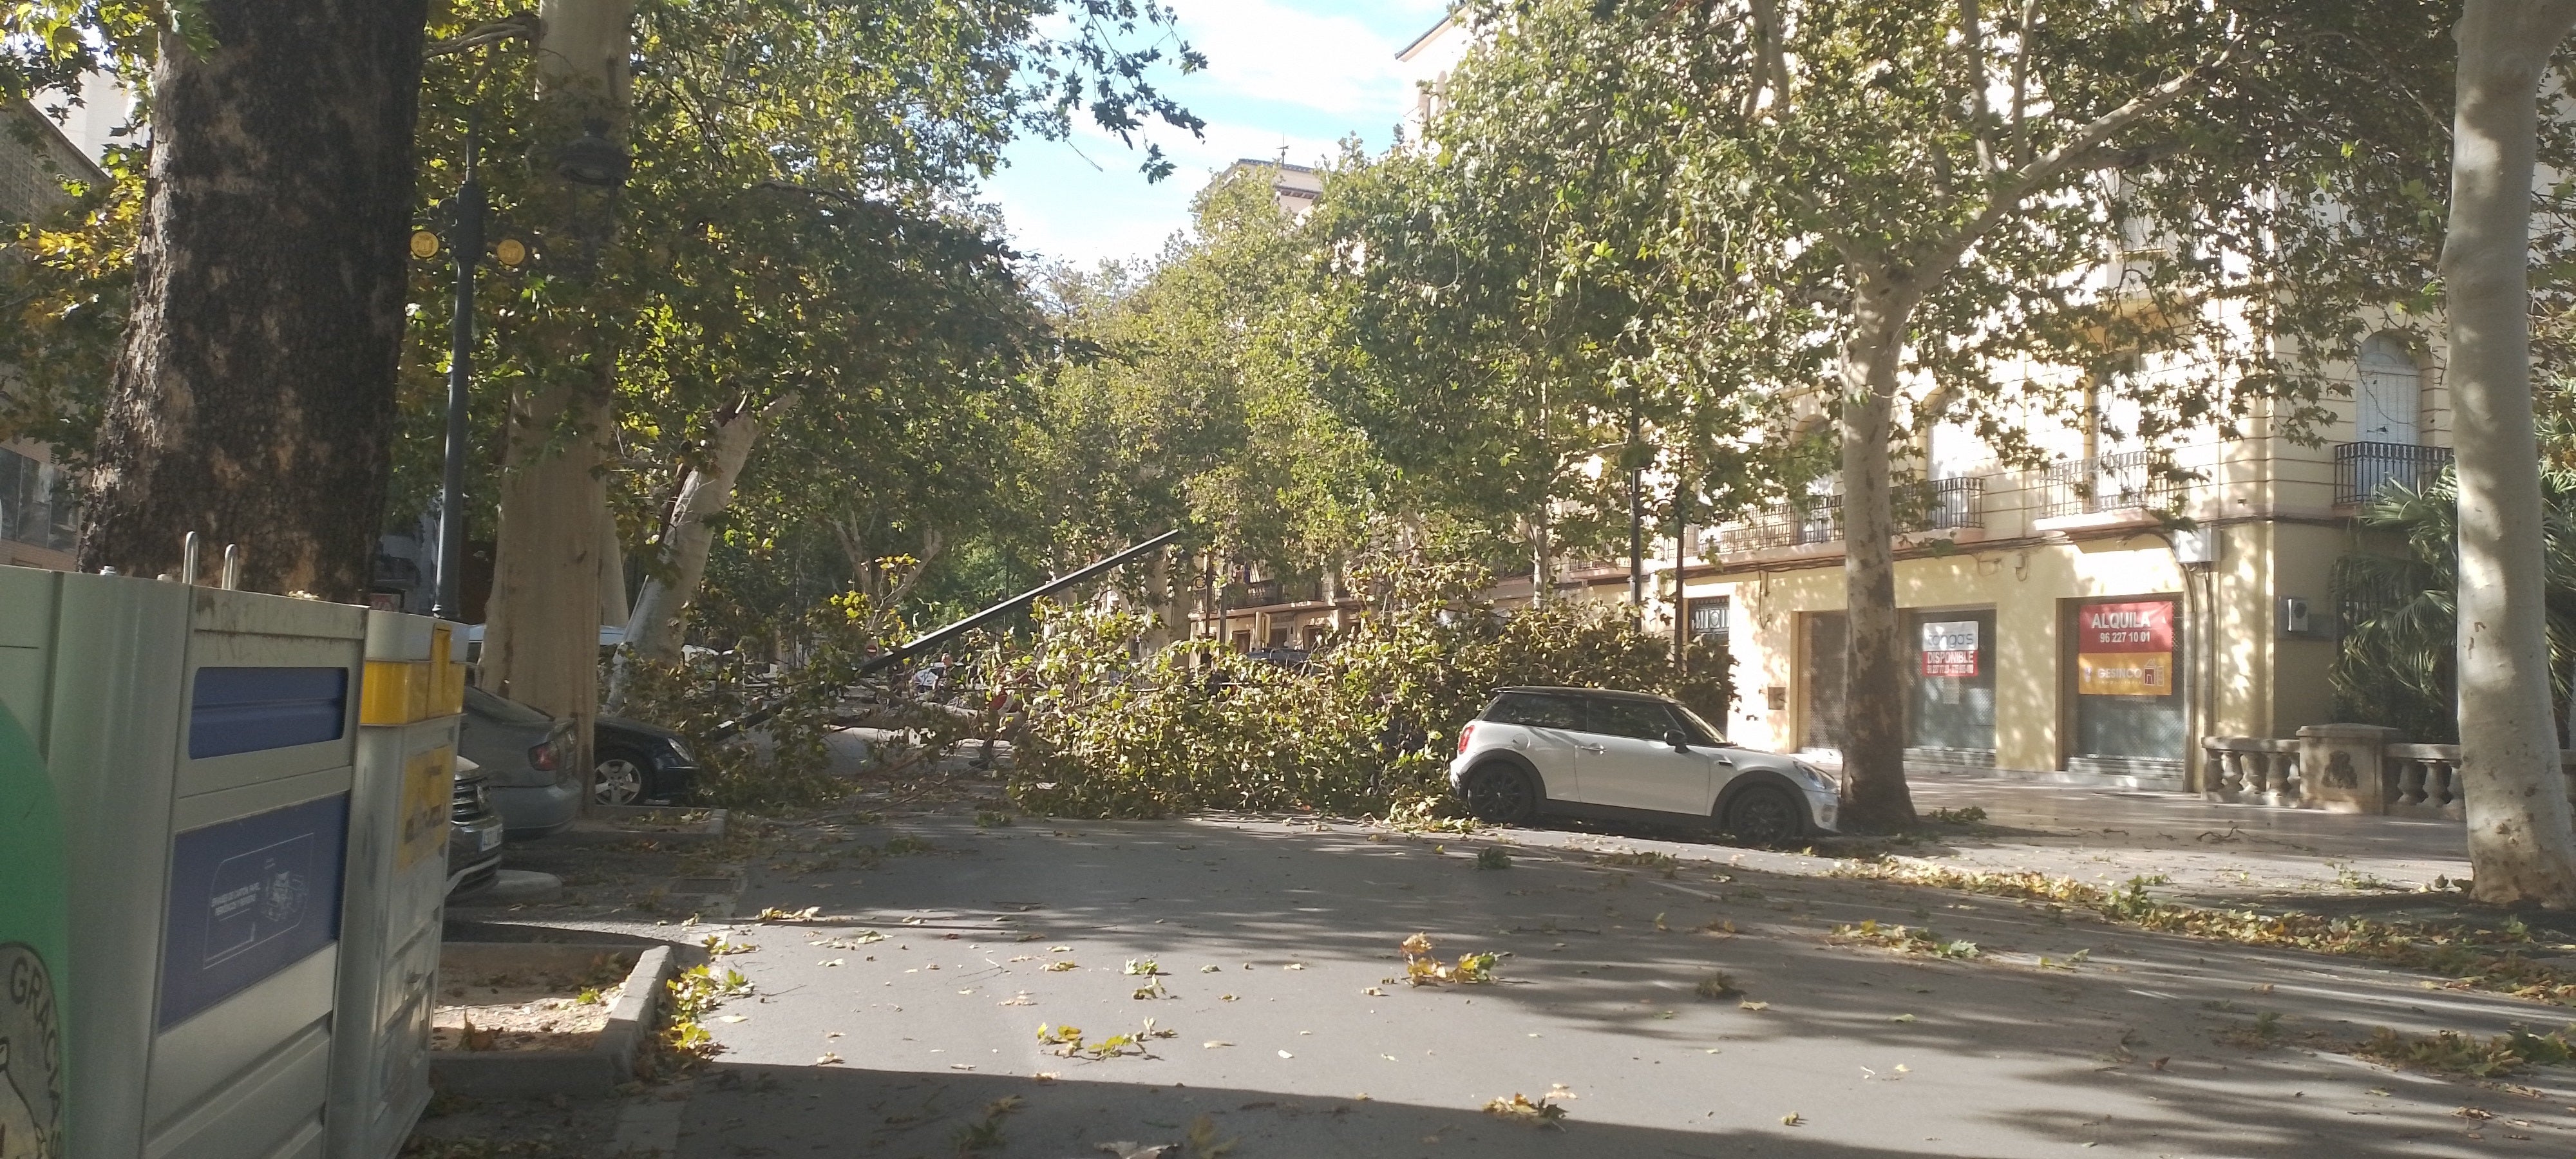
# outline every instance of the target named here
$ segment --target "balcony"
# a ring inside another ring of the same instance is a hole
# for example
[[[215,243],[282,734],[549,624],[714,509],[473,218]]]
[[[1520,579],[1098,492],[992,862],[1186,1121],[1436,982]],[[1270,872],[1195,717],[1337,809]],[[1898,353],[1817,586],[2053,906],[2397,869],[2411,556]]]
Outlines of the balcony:
[[[1717,527],[1709,533],[1719,554],[1732,554],[1833,542],[1841,538],[1841,498],[1839,494],[1803,496],[1764,507],[1737,522]]]
[[[2334,449],[2335,477],[2334,504],[2339,507],[2355,507],[2372,501],[2384,487],[2393,485],[2419,493],[2442,473],[2454,461],[2451,448],[2376,442],[2339,443]]]
[[[2157,452],[2140,451],[2055,463],[2041,469],[2038,480],[2041,493],[2037,513],[2040,521],[2057,520],[2083,521],[2094,517],[2136,512],[2169,511],[2178,508],[2189,488],[2188,480],[2175,477],[2170,460]]]
[[[1837,542],[1842,539],[1842,493],[1838,486],[1830,493],[1800,496],[1766,507],[1738,523],[1716,528],[1711,534],[1720,553],[1735,553]],[[1902,534],[1984,527],[1985,477],[1965,476],[1900,484],[1893,498],[1895,529]]]
[[[1896,519],[1899,530],[1908,533],[1929,531],[1984,528],[1984,476],[1961,476],[1922,481],[1900,491],[1897,497]]]
[[[1229,586],[1228,603],[1236,609],[1267,607],[1284,604],[1321,601],[1322,587],[1320,580],[1296,580],[1262,579]]]

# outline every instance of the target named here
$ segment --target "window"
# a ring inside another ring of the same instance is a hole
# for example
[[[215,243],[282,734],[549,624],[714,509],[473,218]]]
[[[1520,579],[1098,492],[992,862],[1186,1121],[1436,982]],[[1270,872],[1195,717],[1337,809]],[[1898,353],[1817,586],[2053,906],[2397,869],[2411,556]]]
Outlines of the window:
[[[0,538],[68,552],[75,547],[75,508],[71,501],[68,476],[62,471],[12,451],[0,448]]]
[[[2360,441],[2406,445],[2418,443],[2423,374],[2400,336],[2382,332],[2370,337],[2360,346],[2355,394],[2357,428]]]
[[[1580,704],[1571,697],[1531,693],[1504,693],[1499,696],[1483,715],[1483,719],[1492,723],[1518,725],[1529,727],[1577,730],[1583,726]]]
[[[1731,626],[1731,607],[1729,597],[1720,597],[1689,601],[1689,632],[1694,641],[1722,649],[1728,644]]]
[[[1666,732],[1677,728],[1676,723],[1664,706],[1657,702],[1603,697],[1592,699],[1589,732],[1633,739],[1660,740]]]

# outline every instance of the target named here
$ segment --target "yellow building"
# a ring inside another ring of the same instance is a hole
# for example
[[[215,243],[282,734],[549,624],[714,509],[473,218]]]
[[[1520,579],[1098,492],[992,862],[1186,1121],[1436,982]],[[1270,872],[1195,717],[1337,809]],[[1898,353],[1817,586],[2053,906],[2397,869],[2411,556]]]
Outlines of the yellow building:
[[[2068,456],[2034,471],[1999,468],[1967,432],[1937,427],[1913,466],[1926,480],[1900,507],[1896,593],[1908,656],[1905,698],[1911,770],[1997,769],[2068,781],[2199,790],[2202,736],[2287,737],[2333,716],[2327,676],[2339,614],[2328,588],[2333,560],[2358,548],[2352,514],[2381,483],[2427,480],[2449,461],[2449,407],[2431,358],[2392,332],[2365,340],[2359,365],[2340,368],[2352,396],[2326,400],[2335,415],[2322,445],[2300,446],[2258,415],[2248,438],[2190,443],[2166,451],[2122,450],[2116,415],[2034,436]],[[1844,551],[1829,495],[1689,536],[1682,595],[1695,630],[1724,636],[1735,665],[1737,700],[1727,724],[1737,742],[1783,751],[1835,751],[1843,704]]]

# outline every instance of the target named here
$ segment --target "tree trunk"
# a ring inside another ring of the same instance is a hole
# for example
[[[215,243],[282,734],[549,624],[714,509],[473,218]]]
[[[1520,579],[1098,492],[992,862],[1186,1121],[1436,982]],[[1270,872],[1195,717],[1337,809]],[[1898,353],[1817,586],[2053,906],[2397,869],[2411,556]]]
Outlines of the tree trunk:
[[[483,688],[573,722],[586,758],[590,726],[597,714],[601,552],[616,546],[600,542],[601,514],[606,502],[605,487],[595,469],[601,461],[596,433],[613,418],[603,397],[582,402],[577,431],[568,441],[551,438],[562,418],[545,404],[569,393],[559,388],[539,397],[533,409],[514,409],[507,427],[495,573],[482,658]]]
[[[357,603],[369,588],[388,480],[405,297],[405,240],[414,190],[413,140],[427,5],[420,0],[209,0],[202,8],[216,45],[202,57],[169,35],[155,71],[149,191],[137,259],[134,300],[82,516],[79,565],[149,575],[180,570],[185,533],[245,545],[245,586]]]
[[[1533,608],[1546,605],[1553,594],[1554,579],[1553,564],[1553,546],[1544,499],[1540,511],[1533,519],[1530,526],[1530,543],[1532,554],[1531,590],[1530,603]]]
[[[2551,53],[2576,22],[2576,4],[2469,0],[2456,30],[2459,48],[2449,229],[2440,263],[2445,287],[2459,495],[2457,682],[2468,844],[2476,899],[2495,904],[2536,903],[2553,909],[2576,905],[2576,839],[2556,742],[2546,634],[2541,494],[2530,373],[2527,263],[2540,82]]]
[[[1159,652],[1181,638],[1186,624],[1185,587],[1175,580],[1174,558],[1177,550],[1168,548],[1149,559],[1144,587],[1146,603],[1155,610],[1155,617],[1143,640],[1149,652]]]
[[[702,583],[713,540],[712,522],[729,508],[735,486],[759,432],[759,425],[793,404],[792,397],[779,400],[755,414],[740,406],[718,419],[709,446],[710,462],[689,472],[662,538],[664,556],[671,579],[667,582],[658,574],[645,578],[626,623],[624,646],[617,656],[605,711],[615,713],[623,709],[633,659],[667,664],[679,659],[687,614]]]
[[[567,274],[567,294],[542,321],[553,363],[512,406],[484,668],[487,686],[573,723],[578,768],[591,768],[592,728],[598,714],[598,640],[604,553],[619,547],[600,540],[607,493],[599,475],[605,439],[614,426],[612,353],[580,281],[590,266],[586,249],[607,236],[608,199],[560,181],[538,182],[531,216],[551,223],[544,260]],[[542,88],[533,166],[551,166],[555,150],[576,137],[586,122],[603,121],[614,131],[626,122],[632,0],[544,0],[537,53]],[[568,437],[556,429],[560,415],[574,418]]]
[[[1847,648],[1843,738],[1845,826],[1859,831],[1893,831],[1917,822],[1903,768],[1904,726],[1901,667],[1904,655],[1895,607],[1889,445],[1898,366],[1913,298],[1885,290],[1864,289],[1859,295],[1851,334],[1841,354],[1842,516],[1846,561]]]

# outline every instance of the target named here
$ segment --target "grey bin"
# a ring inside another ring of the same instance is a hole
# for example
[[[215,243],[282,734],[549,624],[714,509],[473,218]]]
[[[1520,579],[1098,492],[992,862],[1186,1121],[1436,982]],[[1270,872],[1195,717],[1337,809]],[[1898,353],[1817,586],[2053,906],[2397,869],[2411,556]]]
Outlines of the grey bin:
[[[407,1121],[413,1071],[398,1048],[358,1046],[391,1031],[379,1011],[411,1000],[407,977],[435,959],[418,941],[422,913],[435,930],[437,897],[422,897],[400,859],[406,769],[426,736],[454,724],[414,721],[362,746],[359,720],[371,613],[351,606],[131,578],[0,567],[0,699],[29,731],[59,802],[72,916],[64,969],[64,1159],[295,1159],[390,1154],[336,1148],[335,1068],[370,1066],[398,1091],[376,1090]],[[356,989],[375,1001],[345,1020],[337,1013]],[[373,987],[344,987],[360,973],[377,976]]]

